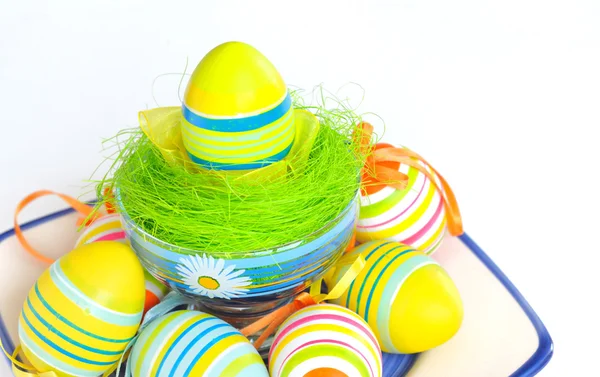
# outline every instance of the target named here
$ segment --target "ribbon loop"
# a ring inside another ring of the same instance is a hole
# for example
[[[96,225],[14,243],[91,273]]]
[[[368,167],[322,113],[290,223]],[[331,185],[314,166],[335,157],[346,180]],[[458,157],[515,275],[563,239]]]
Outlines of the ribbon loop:
[[[311,286],[311,294],[316,303],[320,303],[324,301],[335,300],[341,297],[348,289],[357,276],[358,276],[367,262],[362,254],[355,255],[349,254],[342,257],[330,271],[332,271],[342,266],[351,265],[348,269],[337,283],[331,288],[327,294],[320,294],[321,283],[322,279],[320,279]],[[313,287],[318,287],[320,293],[313,296],[312,291]]]
[[[55,373],[51,371],[45,372],[39,372],[32,366],[27,365],[19,361],[18,358],[21,348],[21,346],[17,346],[11,356],[5,348],[0,338],[0,348],[3,352],[6,357],[11,361],[13,374],[17,377],[58,377]]]
[[[442,199],[447,219],[448,229],[451,235],[456,236],[463,234],[462,220],[457,200],[450,186],[443,176],[428,162],[417,153],[405,148],[397,148],[390,145],[380,143],[374,146],[371,145],[371,138],[373,131],[373,126],[363,121],[358,127],[357,131],[360,132],[361,151],[369,153],[362,171],[363,184],[381,184],[400,190],[405,189],[408,182],[408,176],[384,164],[392,162],[404,164],[414,168],[425,175],[432,183]]]
[[[54,259],[47,257],[36,250],[26,239],[18,222],[18,216],[25,207],[35,200],[41,197],[51,195],[56,195],[69,205],[82,216],[83,220],[87,220],[86,226],[88,225],[101,215],[97,213],[92,216],[94,208],[70,196],[48,190],[41,190],[32,193],[24,198],[18,205],[15,211],[13,219],[14,227],[14,232],[16,237],[26,251],[37,259],[47,264],[53,263]],[[81,219],[79,223],[81,225]]]

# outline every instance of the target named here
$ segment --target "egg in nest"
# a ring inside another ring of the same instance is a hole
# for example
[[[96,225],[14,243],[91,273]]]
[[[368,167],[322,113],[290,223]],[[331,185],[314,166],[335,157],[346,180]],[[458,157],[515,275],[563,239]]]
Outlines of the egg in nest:
[[[200,62],[192,74],[185,92],[182,108],[182,135],[183,143],[190,159],[203,168],[219,170],[247,170],[265,167],[286,157],[292,148],[296,134],[295,115],[290,95],[280,74],[269,60],[252,46],[241,42],[227,42],[212,49]]]

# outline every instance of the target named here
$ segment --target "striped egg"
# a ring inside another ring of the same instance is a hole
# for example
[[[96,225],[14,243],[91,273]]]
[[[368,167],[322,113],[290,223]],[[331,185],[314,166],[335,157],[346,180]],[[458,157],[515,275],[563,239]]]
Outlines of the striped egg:
[[[202,312],[186,310],[180,310],[168,314],[153,321],[141,333],[133,347],[130,356],[130,365],[133,377],[162,377],[181,376],[198,377],[202,376],[221,377],[268,377],[269,375],[262,359],[247,338],[229,324],[218,318]]]
[[[95,377],[101,375],[120,359],[127,344],[137,332],[142,316],[144,301],[144,285],[143,270],[134,252],[128,247],[120,243],[109,241],[100,241],[78,247],[55,262],[42,274],[28,294],[18,323],[18,334],[24,353],[32,365],[39,371],[54,371],[58,377]]]
[[[84,230],[76,242],[75,247],[94,242],[101,241],[114,241],[129,245],[129,243],[122,225],[119,214],[109,214],[100,218],[95,221]],[[144,313],[154,306],[159,303],[169,290],[167,286],[158,280],[144,269],[145,286],[146,290],[146,298],[144,308]]]
[[[275,336],[269,355],[269,368],[271,377],[380,377],[382,373],[382,355],[376,339],[368,324],[355,313],[341,306],[329,304],[319,304],[302,309],[290,316],[281,326]]]
[[[384,162],[383,165],[400,171],[408,176],[408,182],[405,189],[400,190],[384,185],[378,185],[368,186],[362,191],[360,216],[357,226],[357,240],[362,243],[373,240],[387,240],[400,242],[414,247],[428,254],[433,253],[440,245],[444,236],[446,224],[446,217],[442,198],[428,177],[417,169],[408,165],[391,162]],[[391,145],[381,143],[376,145],[376,149],[391,147]],[[429,167],[423,166],[433,174]]]
[[[74,246],[78,247],[82,245],[98,241],[115,241],[127,244],[126,234],[121,224],[120,217],[118,214],[110,214],[101,217],[93,222],[83,230],[82,234],[79,237]]]
[[[153,276],[146,270],[144,270],[145,286],[145,296],[144,313],[159,303],[169,291],[169,288],[158,280]]]
[[[435,347],[447,341],[458,331],[463,319],[463,310],[462,303],[458,290],[445,270],[429,256],[409,246],[389,241],[373,241],[361,245],[351,251],[350,255],[362,255],[366,261],[366,265],[341,297],[333,302],[349,308],[367,321],[373,330],[383,351],[390,353],[418,353]],[[324,279],[329,287],[334,286],[350,266],[346,261],[344,265],[339,265]]]
[[[239,42],[229,42],[220,45],[209,52],[198,65],[190,78],[184,97],[182,108],[182,139],[190,159],[204,168],[219,170],[246,170],[260,168],[283,159],[289,152],[295,138],[295,116],[291,98],[283,79],[269,60],[252,46]]]

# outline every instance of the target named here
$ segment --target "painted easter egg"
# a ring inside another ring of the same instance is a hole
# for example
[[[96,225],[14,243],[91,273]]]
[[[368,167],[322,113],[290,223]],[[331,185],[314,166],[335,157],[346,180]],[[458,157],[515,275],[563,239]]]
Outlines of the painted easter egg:
[[[94,242],[101,241],[114,241],[129,245],[129,243],[122,225],[119,214],[109,214],[98,219],[88,226],[84,230],[76,242],[75,247]],[[144,270],[146,297],[144,308],[144,313],[154,306],[159,303],[169,290],[167,286],[159,281],[151,274]]]
[[[398,170],[408,176],[408,181],[405,189],[401,190],[384,185],[368,185],[362,190],[360,215],[357,227],[357,240],[362,243],[373,240],[386,240],[400,242],[418,249],[428,254],[433,253],[441,243],[445,233],[446,225],[446,218],[443,199],[427,176],[414,167],[393,162],[383,162],[384,166]],[[376,149],[393,147],[390,144],[376,144]],[[428,166],[423,165],[427,170],[431,171]]]
[[[24,353],[33,366],[40,371],[54,371],[58,377],[92,377],[99,376],[119,360],[127,344],[137,332],[142,316],[144,301],[144,284],[143,269],[134,252],[127,246],[117,242],[101,241],[78,247],[55,262],[42,274],[29,293],[20,316],[18,329],[19,337]]]
[[[272,377],[289,377],[293,376],[314,377],[378,377],[382,375],[382,354],[373,332],[362,318],[353,312],[339,305],[325,304],[320,304],[307,307],[296,312],[283,323],[276,334],[269,355],[269,369]]]
[[[389,241],[373,241],[361,245],[350,252],[350,256],[362,254],[366,261],[366,265],[347,290],[339,299],[332,301],[348,308],[357,313],[368,322],[375,334],[383,351],[390,353],[415,353],[425,351],[447,342],[458,330],[463,320],[463,306],[458,290],[445,270],[429,256],[409,246]],[[345,265],[338,265],[325,279],[328,286],[333,286],[349,268],[347,261]]]
[[[133,347],[130,356],[131,368],[133,377],[156,377],[179,376],[198,377],[202,376],[229,377],[268,377],[269,375],[262,359],[248,339],[232,326],[218,318],[202,312],[186,310],[181,310],[170,313],[155,320],[143,330]]]
[[[144,313],[159,303],[169,291],[169,288],[162,283],[153,276],[146,270],[144,268],[145,288],[145,296]]]
[[[99,218],[85,228],[75,243],[75,247],[99,241],[113,241],[120,242],[127,245],[127,240],[126,235],[121,224],[120,217],[118,214],[109,214]]]
[[[182,139],[190,159],[204,168],[222,170],[244,170],[260,168],[283,159],[289,152],[295,139],[295,117],[291,99],[284,81],[272,63],[256,49],[247,44],[239,42],[227,42],[216,47],[203,58],[194,71],[189,81],[183,100]]]

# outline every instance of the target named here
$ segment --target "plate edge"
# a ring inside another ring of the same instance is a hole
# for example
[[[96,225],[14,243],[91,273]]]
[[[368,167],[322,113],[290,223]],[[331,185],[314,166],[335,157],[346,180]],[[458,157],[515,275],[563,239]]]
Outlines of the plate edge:
[[[21,230],[26,230],[63,216],[75,211],[71,208],[67,208],[33,220],[21,225]],[[9,338],[7,329],[3,319],[0,314],[0,338],[7,352],[10,354],[14,353],[15,347],[13,341]],[[15,235],[14,228],[12,228],[0,234],[0,243],[6,239]],[[11,364],[11,361],[3,353],[3,357]]]
[[[524,297],[516,287],[492,260],[471,238],[467,233],[463,233],[459,238],[506,288],[526,314],[533,325],[538,335],[538,348],[530,358],[509,377],[532,377],[539,373],[548,363],[552,359],[554,346],[551,336],[542,321]]]

